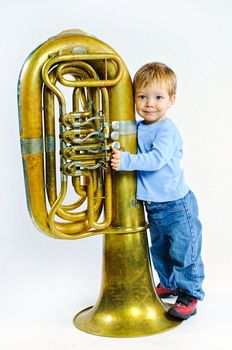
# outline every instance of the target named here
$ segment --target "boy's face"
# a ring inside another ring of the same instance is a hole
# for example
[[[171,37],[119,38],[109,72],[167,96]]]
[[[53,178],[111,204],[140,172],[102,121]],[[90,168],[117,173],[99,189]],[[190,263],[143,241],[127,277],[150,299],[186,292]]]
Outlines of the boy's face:
[[[165,116],[168,108],[172,106],[175,100],[175,95],[170,96],[165,85],[166,84],[158,84],[154,83],[146,87],[140,87],[136,88],[135,93],[135,100],[136,110],[139,115],[143,118],[146,123],[153,123],[163,119]]]

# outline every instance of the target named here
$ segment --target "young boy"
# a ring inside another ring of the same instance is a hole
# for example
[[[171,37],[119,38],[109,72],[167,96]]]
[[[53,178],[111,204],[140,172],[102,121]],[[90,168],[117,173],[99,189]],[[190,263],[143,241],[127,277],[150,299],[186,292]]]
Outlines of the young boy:
[[[137,199],[144,202],[150,227],[151,243],[151,255],[154,266],[160,278],[160,282],[156,288],[158,294],[161,298],[178,295],[176,302],[168,311],[170,315],[182,319],[186,319],[195,314],[198,300],[202,300],[204,296],[202,288],[202,282],[204,278],[204,269],[201,257],[201,224],[198,218],[198,205],[194,195],[184,181],[183,171],[180,167],[180,161],[182,157],[182,139],[178,130],[173,121],[166,117],[167,110],[174,104],[176,96],[176,77],[174,72],[164,64],[154,62],[142,66],[135,75],[133,83],[135,94],[135,104],[137,113],[144,119],[137,124],[138,140],[138,154],[132,154],[113,149],[112,162],[112,168],[116,170],[125,171],[137,170]]]

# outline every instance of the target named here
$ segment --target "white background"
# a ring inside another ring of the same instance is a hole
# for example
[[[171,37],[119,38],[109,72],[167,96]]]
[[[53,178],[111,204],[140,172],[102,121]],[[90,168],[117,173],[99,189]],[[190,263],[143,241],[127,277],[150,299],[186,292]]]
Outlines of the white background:
[[[1,49],[1,81],[0,85],[1,111],[1,176],[0,311],[0,350],[29,349],[37,350],[116,349],[124,350],[151,349],[204,349],[227,349],[232,325],[230,300],[232,295],[231,266],[231,251],[232,239],[231,224],[232,164],[231,160],[232,140],[232,4],[230,0],[97,0],[93,1],[87,0],[56,1],[50,0],[30,1],[7,0],[0,3]],[[201,218],[204,227],[203,252],[206,276],[204,287],[206,294],[205,300],[199,304],[198,314],[174,330],[158,335],[134,339],[103,338],[85,334],[74,328],[72,318],[79,310],[95,303],[100,285],[102,238],[97,237],[74,241],[54,240],[41,234],[32,224],[27,212],[19,142],[16,90],[19,72],[24,61],[31,51],[50,37],[64,30],[78,28],[94,35],[114,48],[124,60],[132,76],[139,67],[145,63],[156,60],[167,63],[178,75],[178,91],[176,103],[169,114],[178,125],[185,142],[184,165],[187,182],[198,198]]]

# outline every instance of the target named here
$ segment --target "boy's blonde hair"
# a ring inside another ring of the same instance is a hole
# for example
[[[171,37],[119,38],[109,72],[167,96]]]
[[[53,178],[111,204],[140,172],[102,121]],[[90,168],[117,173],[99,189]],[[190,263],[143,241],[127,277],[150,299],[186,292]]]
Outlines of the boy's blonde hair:
[[[139,87],[145,87],[145,88],[153,84],[154,82],[160,84],[164,83],[166,86],[170,97],[176,94],[177,81],[175,73],[168,67],[164,64],[159,62],[152,62],[144,65],[137,71],[135,75],[133,80],[133,84],[134,90]]]

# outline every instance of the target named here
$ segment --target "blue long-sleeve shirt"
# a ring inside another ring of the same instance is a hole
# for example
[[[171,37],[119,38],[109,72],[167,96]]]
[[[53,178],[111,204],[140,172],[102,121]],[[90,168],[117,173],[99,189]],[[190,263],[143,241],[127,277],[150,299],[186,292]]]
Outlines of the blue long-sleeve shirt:
[[[147,124],[142,121],[139,121],[137,126],[138,130],[138,154],[131,154],[127,152],[121,152],[120,170],[129,171],[137,170],[137,199],[145,201],[162,202],[177,200],[185,196],[189,190],[188,186],[185,184],[183,171],[180,166],[180,162],[183,153],[182,149],[183,143],[181,136],[176,126],[172,120],[166,118],[156,123]]]

